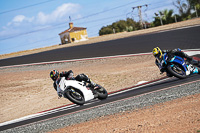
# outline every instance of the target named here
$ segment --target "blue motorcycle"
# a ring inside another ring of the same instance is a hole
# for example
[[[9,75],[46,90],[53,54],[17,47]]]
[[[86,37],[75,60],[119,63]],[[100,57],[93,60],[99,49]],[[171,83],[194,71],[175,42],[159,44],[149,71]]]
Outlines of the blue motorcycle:
[[[159,63],[163,72],[166,72],[168,77],[174,76],[180,79],[186,78],[188,76],[193,74],[198,73],[198,71],[197,67],[194,66],[187,61],[183,59],[184,58],[178,56],[174,56],[170,58],[169,57],[166,52],[163,56],[163,60]]]

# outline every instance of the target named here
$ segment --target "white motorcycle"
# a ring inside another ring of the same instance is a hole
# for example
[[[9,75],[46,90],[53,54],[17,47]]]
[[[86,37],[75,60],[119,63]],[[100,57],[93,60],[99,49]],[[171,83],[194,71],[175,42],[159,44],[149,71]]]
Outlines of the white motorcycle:
[[[61,92],[65,98],[69,99],[72,102],[79,105],[83,105],[86,102],[93,99],[97,98],[102,100],[107,98],[108,94],[106,90],[106,89],[101,86],[97,84],[94,89],[95,93],[93,91],[92,93],[91,85],[86,83],[87,82],[83,82],[85,81],[80,82],[76,80],[67,80],[63,77],[62,79],[61,77],[59,84],[56,86],[59,87],[62,92]]]

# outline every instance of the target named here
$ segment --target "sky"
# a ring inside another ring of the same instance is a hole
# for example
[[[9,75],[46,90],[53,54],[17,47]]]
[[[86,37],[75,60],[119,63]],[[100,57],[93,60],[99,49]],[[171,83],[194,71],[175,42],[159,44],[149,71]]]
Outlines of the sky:
[[[121,20],[126,20],[127,17],[134,19],[135,21],[139,21],[138,10],[136,9],[133,10],[132,7],[140,6],[147,4],[148,6],[144,6],[141,8],[143,21],[153,22],[155,16],[154,13],[158,13],[158,11],[162,11],[165,9],[174,9],[174,13],[178,15],[178,9],[172,4],[177,0],[97,0],[33,0],[0,0],[0,55],[15,52],[60,44],[60,38],[58,34],[65,30],[69,28],[70,17],[72,23],[73,21],[75,27],[86,27],[87,29],[88,37],[93,37],[98,36],[99,30],[104,26],[110,25],[114,22]]]

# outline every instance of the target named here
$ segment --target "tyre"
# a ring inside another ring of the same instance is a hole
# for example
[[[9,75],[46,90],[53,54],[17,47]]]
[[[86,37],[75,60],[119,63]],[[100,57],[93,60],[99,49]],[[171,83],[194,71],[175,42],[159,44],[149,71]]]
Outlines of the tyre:
[[[106,89],[100,86],[98,86],[100,87],[96,89],[98,95],[98,99],[106,99],[108,97],[108,93],[107,93]]]
[[[168,74],[176,77],[180,79],[183,79],[187,77],[186,73],[183,67],[179,64],[171,64],[167,66],[167,73],[170,73]]]
[[[72,89],[67,89],[64,94],[64,96],[72,102],[79,105],[83,105],[85,102],[84,96],[83,95],[81,91],[77,89],[71,88]]]

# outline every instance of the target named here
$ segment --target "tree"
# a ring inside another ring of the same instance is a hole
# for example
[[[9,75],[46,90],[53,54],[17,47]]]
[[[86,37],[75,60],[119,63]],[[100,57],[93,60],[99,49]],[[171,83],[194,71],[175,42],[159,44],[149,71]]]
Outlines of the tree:
[[[190,3],[191,9],[195,9],[195,6],[199,4],[200,4],[200,0],[188,0],[189,5]]]
[[[109,25],[105,27],[102,27],[99,31],[99,35],[111,34],[114,33],[113,31],[116,31],[114,32],[116,33],[121,32],[128,31],[128,32],[141,29],[141,27],[139,23],[140,22],[136,22],[132,19],[131,18],[127,18],[127,20],[120,20],[116,22],[112,23],[112,25]]]
[[[188,0],[190,4],[191,8],[192,9],[197,11],[198,16],[200,16],[200,0]],[[194,12],[194,14],[193,12],[191,16],[193,17],[197,17],[196,14],[196,12]]]
[[[163,15],[163,20],[164,22],[162,23],[167,24],[175,22],[175,20],[173,16],[172,16],[174,12],[172,9],[170,10],[165,9],[163,12],[164,16]]]
[[[128,27],[129,27],[128,29],[130,30],[130,27],[132,27],[131,29],[133,29],[131,31],[138,30],[142,29],[142,28],[139,22],[137,22],[130,18],[127,18],[126,22]]]
[[[126,21],[122,20],[120,20],[119,22],[118,20],[117,27],[119,28],[120,32],[126,31],[126,25],[127,27]]]
[[[112,28],[115,30],[115,34],[116,33],[120,32],[120,30],[117,25],[117,22],[115,22],[112,24]]]
[[[185,1],[185,2],[182,0],[178,0],[175,2],[173,2],[174,6],[178,8],[179,10],[180,15],[182,16],[186,16],[190,14],[190,12],[191,8],[189,0]]]
[[[99,35],[104,35],[113,33],[113,30],[109,27],[102,27],[100,31],[99,30]]]
[[[163,24],[167,24],[175,22],[175,19],[173,15],[174,11],[172,9],[170,10],[166,9],[163,11],[159,11],[159,14],[155,15],[157,16],[153,18],[155,19],[153,22],[153,26],[160,26],[161,24],[160,20],[161,21],[160,19],[162,19]]]
[[[191,13],[191,11],[192,11],[196,10],[198,15],[200,15],[200,0],[175,0],[177,1],[173,3],[175,7],[176,7],[180,10],[179,11],[181,18],[181,20],[186,20],[191,18],[196,17],[196,12]]]

